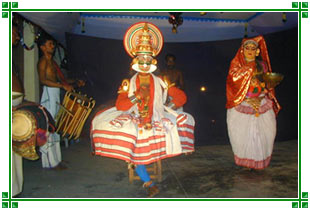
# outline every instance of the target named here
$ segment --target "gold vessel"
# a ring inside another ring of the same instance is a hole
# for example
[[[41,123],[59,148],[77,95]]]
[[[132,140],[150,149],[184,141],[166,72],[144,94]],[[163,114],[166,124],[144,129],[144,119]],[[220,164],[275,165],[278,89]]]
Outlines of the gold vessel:
[[[273,73],[275,72],[270,73],[271,72],[267,73],[264,73],[263,75],[263,79],[266,84],[266,85],[268,89],[273,88],[274,88],[282,81],[284,77],[283,75],[279,73]]]

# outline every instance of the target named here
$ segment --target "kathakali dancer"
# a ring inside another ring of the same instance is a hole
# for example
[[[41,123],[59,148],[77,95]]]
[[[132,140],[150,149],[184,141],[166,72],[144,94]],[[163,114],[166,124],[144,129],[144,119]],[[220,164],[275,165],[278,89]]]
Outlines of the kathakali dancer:
[[[226,87],[227,105],[226,103],[227,113],[227,118],[228,132],[234,155],[236,165],[254,169],[263,169],[269,166],[271,158],[276,132],[276,116],[281,108],[276,99],[273,88],[268,89],[263,79],[264,74],[272,71],[266,44],[262,35],[255,38],[243,39],[241,46],[233,60],[231,62],[227,79]]]
[[[147,189],[149,198],[159,193],[159,189],[151,179],[146,170],[145,165],[150,164],[159,160],[194,151],[194,120],[192,116],[184,112],[178,111],[177,108],[182,107],[186,102],[187,98],[184,92],[178,88],[151,73],[157,69],[155,57],[161,51],[163,43],[163,38],[159,29],[151,23],[141,22],[131,26],[127,31],[124,37],[124,46],[128,54],[133,57],[132,68],[137,72],[130,80],[123,80],[122,84],[118,92],[118,96],[115,107],[109,109],[98,113],[94,118],[92,122],[91,135],[96,155],[99,155],[124,160],[135,167],[136,172],[144,183],[143,186]],[[172,98],[169,103],[166,103],[168,97]]]

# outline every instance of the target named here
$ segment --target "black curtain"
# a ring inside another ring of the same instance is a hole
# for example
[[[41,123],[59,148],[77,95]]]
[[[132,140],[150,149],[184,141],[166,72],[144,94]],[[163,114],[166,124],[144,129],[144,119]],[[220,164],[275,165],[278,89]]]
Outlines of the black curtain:
[[[164,68],[164,58],[167,53],[171,53],[175,55],[177,68],[183,72],[185,83],[185,91],[188,97],[188,101],[184,108],[185,111],[193,115],[196,121],[195,136],[196,145],[229,144],[226,121],[226,111],[225,107],[226,99],[226,78],[231,60],[233,59],[241,43],[241,39],[220,41],[192,43],[165,43],[162,52],[157,58],[159,69]],[[86,86],[80,90],[93,98],[97,101],[97,106],[108,103],[113,103],[117,96],[117,90],[124,78],[129,78],[130,72],[129,67],[131,59],[125,51],[121,40],[115,40],[91,37],[71,34],[66,34],[68,57],[69,74],[73,77],[78,77],[87,81]],[[298,33],[297,28],[289,30],[275,33],[264,36],[267,43],[272,68],[274,72],[282,73],[285,77],[283,81],[276,89],[276,93],[278,100],[283,108],[280,112],[277,118],[277,134],[276,141],[280,141],[297,139],[298,135]],[[204,84],[207,88],[207,92],[201,92],[199,88]]]

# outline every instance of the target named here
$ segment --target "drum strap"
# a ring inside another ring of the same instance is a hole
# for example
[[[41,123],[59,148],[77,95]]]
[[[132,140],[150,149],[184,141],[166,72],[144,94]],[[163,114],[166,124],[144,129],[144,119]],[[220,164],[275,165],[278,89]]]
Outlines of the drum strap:
[[[68,85],[69,85],[64,76],[64,75],[61,70],[58,66],[56,62],[54,60],[53,63],[54,61],[54,66],[56,70],[59,77],[59,78],[63,84]]]

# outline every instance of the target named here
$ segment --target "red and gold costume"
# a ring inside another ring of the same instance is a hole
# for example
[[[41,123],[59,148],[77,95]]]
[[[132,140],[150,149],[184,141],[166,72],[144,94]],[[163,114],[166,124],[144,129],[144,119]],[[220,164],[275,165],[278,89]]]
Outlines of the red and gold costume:
[[[96,155],[111,157],[121,159],[134,164],[149,164],[158,160],[189,152],[194,152],[194,119],[189,114],[173,110],[163,104],[159,107],[157,101],[163,97],[165,90],[158,84],[161,79],[150,73],[149,96],[147,102],[143,99],[139,102],[133,103],[129,96],[130,93],[126,92],[119,93],[115,107],[106,110],[97,114],[92,123],[92,136]],[[171,97],[177,108],[183,106],[186,102],[186,96],[183,91],[175,87],[170,87],[167,91],[167,95]],[[140,87],[139,75],[135,75],[130,81],[136,81],[130,86],[135,86],[137,91]],[[159,89],[163,93],[156,93]]]
[[[168,95],[173,98],[172,99],[172,103],[174,103],[176,107],[181,107],[187,102],[187,98],[185,93],[181,90],[178,88],[173,86],[168,89]],[[127,111],[133,104],[129,98],[128,99],[128,94],[127,92],[123,92],[119,94],[116,102],[116,106],[117,110]],[[150,97],[148,103],[149,110],[147,118],[145,118],[145,122],[151,122],[151,120],[153,112],[154,89],[154,82],[152,77],[150,75],[150,85],[149,83],[150,89]],[[145,101],[143,100],[140,105],[138,103],[139,111],[143,111],[142,110],[145,105]],[[137,78],[136,85],[138,90],[140,87],[140,80],[138,76]]]
[[[256,62],[247,63],[244,56],[243,51],[243,45],[245,41],[250,40],[248,39],[243,39],[241,46],[233,60],[231,62],[227,79],[226,86],[226,93],[227,99],[226,108],[229,109],[234,107],[240,104],[244,101],[246,95],[250,87],[251,80],[255,71],[256,67]],[[266,63],[268,72],[272,72],[270,61],[265,40],[264,40],[263,36],[258,36],[251,39],[258,43],[261,51],[262,60]],[[275,97],[274,89],[268,93],[268,97],[274,101],[274,110],[276,114],[278,113],[281,108]]]
[[[243,39],[241,46],[231,63],[227,79],[226,88],[227,104],[226,102],[228,133],[234,154],[235,164],[254,169],[262,169],[267,167],[270,163],[276,131],[276,115],[279,111],[281,107],[276,100],[274,90],[268,90],[262,76],[272,71],[266,44],[263,36],[259,36],[248,39]],[[248,52],[252,50],[252,56],[255,51],[254,60],[246,59],[245,49]],[[247,44],[252,42],[251,48],[246,49]],[[260,53],[262,60],[255,58]]]
[[[127,52],[133,58],[132,69],[138,72],[130,80],[124,80],[118,92],[119,94],[116,102],[115,107],[99,112],[92,121],[91,135],[96,155],[120,159],[136,166],[135,170],[149,190],[149,196],[153,196],[159,192],[158,188],[152,182],[144,166],[159,160],[194,151],[194,119],[190,114],[174,109],[183,106],[186,102],[187,98],[184,92],[176,87],[167,84],[160,78],[151,73],[156,70],[156,61],[153,57],[157,55],[161,50],[163,41],[162,36],[158,28],[150,23],[138,23],[130,27],[126,33],[124,39],[124,45]],[[167,106],[167,101],[168,97],[171,98]]]

